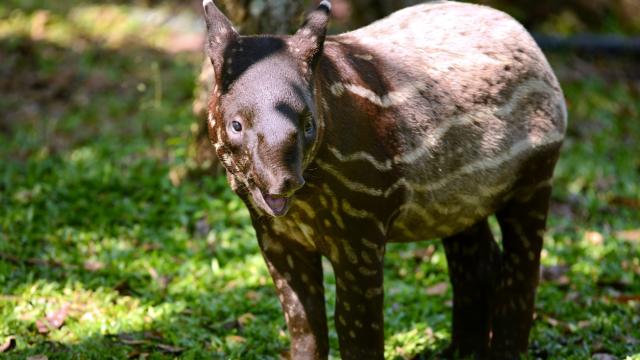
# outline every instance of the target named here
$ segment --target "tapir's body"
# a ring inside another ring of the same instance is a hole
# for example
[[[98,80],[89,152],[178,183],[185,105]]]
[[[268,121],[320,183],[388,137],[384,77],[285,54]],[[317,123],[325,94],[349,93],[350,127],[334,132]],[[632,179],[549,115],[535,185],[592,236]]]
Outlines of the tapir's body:
[[[526,167],[526,160],[542,150],[557,146],[565,128],[564,102],[561,90],[543,55],[523,28],[504,14],[486,7],[447,2],[438,2],[405,9],[367,27],[342,35],[326,38],[324,56],[320,62],[316,98],[325,100],[327,106],[319,109],[329,130],[316,157],[318,181],[310,176],[307,183],[335,181],[344,200],[349,200],[352,193],[359,206],[375,214],[390,241],[421,240],[449,236],[462,230],[491,214],[508,199],[507,195],[520,178],[535,176],[534,169]]]
[[[212,102],[211,134],[221,159],[230,172],[230,182],[249,207],[262,250],[280,297],[292,340],[293,358],[321,358],[327,356],[327,331],[320,256],[328,257],[334,268],[337,287],[336,323],[343,358],[365,359],[380,358],[383,353],[383,283],[382,264],[386,243],[444,238],[454,292],[454,323],[452,352],[497,358],[515,357],[527,347],[552,172],[565,131],[566,114],[562,92],[544,56],[526,31],[507,15],[486,7],[450,2],[435,2],[408,8],[364,28],[345,34],[327,37],[313,61],[303,62],[299,72],[309,80],[309,94],[301,95],[316,120],[314,138],[299,157],[303,180],[285,197],[272,196],[258,185],[260,174],[241,173],[238,169],[263,165],[276,150],[270,149],[269,130],[273,140],[281,135],[269,125],[258,132],[259,146],[244,145],[256,154],[252,159],[232,159],[225,143],[225,109],[235,108],[230,102],[257,82],[217,89]],[[312,26],[284,40],[289,54],[305,53],[303,38],[325,37]],[[503,252],[498,249],[487,226],[487,216],[497,213],[504,237]],[[273,178],[287,170],[280,157],[264,170]],[[243,72],[266,72],[258,61]],[[219,72],[235,75],[233,68],[220,65]],[[271,96],[268,84],[258,96]],[[295,159],[290,148],[283,159]],[[269,206],[281,216],[268,216]]]

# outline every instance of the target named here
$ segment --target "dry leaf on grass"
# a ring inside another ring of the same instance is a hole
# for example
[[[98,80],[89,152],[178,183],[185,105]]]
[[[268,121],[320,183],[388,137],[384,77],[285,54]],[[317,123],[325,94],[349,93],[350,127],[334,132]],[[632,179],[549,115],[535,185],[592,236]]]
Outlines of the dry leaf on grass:
[[[83,267],[86,270],[91,272],[95,272],[101,270],[105,268],[105,264],[99,261],[95,261],[89,260],[84,262]]]
[[[9,336],[5,341],[5,342],[0,345],[0,353],[4,353],[9,351],[15,348],[16,344],[16,337],[14,336]]]
[[[426,289],[426,291],[425,291],[427,295],[441,295],[445,294],[448,288],[449,284],[446,282],[442,282],[437,284],[436,284]]]
[[[44,334],[48,333],[52,330],[59,329],[64,323],[69,314],[69,311],[71,307],[70,303],[64,303],[61,308],[56,311],[48,313],[45,318],[40,319],[36,320],[36,327],[39,333]]]
[[[619,359],[615,356],[611,354],[603,353],[595,353],[597,354],[593,354],[591,358],[593,360],[617,360]]]
[[[226,342],[229,343],[237,344],[246,343],[247,340],[244,337],[236,335],[230,335],[225,337]]]
[[[46,355],[42,354],[37,354],[39,355],[35,355],[27,357],[26,360],[48,360],[48,357]]]
[[[624,304],[631,302],[640,302],[640,295],[636,294],[632,295],[619,295],[611,298],[615,302],[616,302]]]
[[[255,315],[254,315],[251,313],[245,313],[238,318],[238,323],[242,326],[244,327],[255,319]]]
[[[604,236],[600,233],[596,231],[586,231],[584,235],[583,239],[592,245],[602,245],[604,242]]]
[[[610,205],[614,205],[631,208],[636,209],[640,209],[640,200],[635,198],[626,197],[620,196],[614,196],[609,202]]]
[[[179,347],[170,345],[162,344],[158,344],[156,345],[162,352],[172,354],[179,354],[185,351],[184,350],[184,349]]]
[[[635,230],[630,230],[620,231],[616,232],[615,235],[618,239],[631,242],[640,242],[640,229],[633,229]]]

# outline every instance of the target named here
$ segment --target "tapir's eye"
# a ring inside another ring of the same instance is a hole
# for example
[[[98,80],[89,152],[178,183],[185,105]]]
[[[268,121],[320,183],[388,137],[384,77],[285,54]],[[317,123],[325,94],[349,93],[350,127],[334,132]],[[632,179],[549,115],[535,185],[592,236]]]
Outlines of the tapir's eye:
[[[234,131],[234,132],[238,133],[242,131],[242,125],[239,121],[234,120],[231,124],[232,128]]]

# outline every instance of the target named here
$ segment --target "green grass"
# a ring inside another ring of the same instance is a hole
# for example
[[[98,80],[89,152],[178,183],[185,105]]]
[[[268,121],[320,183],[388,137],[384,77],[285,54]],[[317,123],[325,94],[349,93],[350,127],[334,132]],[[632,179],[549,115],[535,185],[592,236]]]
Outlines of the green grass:
[[[191,105],[201,53],[168,53],[173,29],[135,20],[142,9],[130,5],[82,7],[80,1],[70,17],[54,9],[47,15],[45,31],[37,30],[39,12],[15,10],[11,5],[0,5],[0,52],[3,90],[12,89],[0,97],[3,118],[0,127],[0,343],[15,335],[17,347],[1,355],[14,360],[45,353],[50,359],[131,358],[276,358],[289,346],[280,307],[258,249],[246,209],[229,190],[224,178],[204,177],[193,179],[183,176],[190,167]],[[640,230],[640,86],[624,79],[603,79],[596,76],[564,83],[571,113],[569,134],[558,169],[551,220],[542,261],[546,268],[561,270],[540,285],[530,358],[583,359],[599,352],[640,360],[640,238],[627,230]],[[438,285],[447,282],[446,261],[439,243],[389,245],[385,276],[386,357],[407,359],[423,351],[432,356],[445,347],[449,334],[451,291],[438,291]],[[66,308],[66,317],[61,328],[38,330],[37,322]],[[326,276],[330,309],[336,300],[330,271]],[[114,26],[92,26],[104,13],[112,16]],[[333,355],[337,356],[337,338],[331,331]]]

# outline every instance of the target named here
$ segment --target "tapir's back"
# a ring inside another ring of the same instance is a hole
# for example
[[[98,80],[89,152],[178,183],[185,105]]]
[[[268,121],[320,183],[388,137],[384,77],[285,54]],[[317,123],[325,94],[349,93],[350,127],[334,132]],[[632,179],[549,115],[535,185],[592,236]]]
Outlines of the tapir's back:
[[[486,7],[453,2],[434,2],[405,9],[371,25],[352,32],[329,38],[325,44],[325,55],[336,74],[327,74],[324,81],[335,100],[350,108],[344,115],[332,114],[334,131],[325,147],[341,165],[357,165],[388,176],[392,181],[379,187],[372,186],[367,179],[348,178],[354,190],[361,184],[386,198],[402,191],[404,200],[396,213],[395,228],[389,229],[392,238],[402,228],[411,228],[401,236],[432,237],[448,236],[494,212],[519,180],[530,171],[528,160],[549,147],[557,148],[562,140],[566,124],[566,114],[561,90],[543,54],[525,29],[508,15]],[[416,234],[414,223],[431,225],[422,233]],[[360,136],[359,142],[347,139]],[[359,171],[371,177],[372,172]]]

